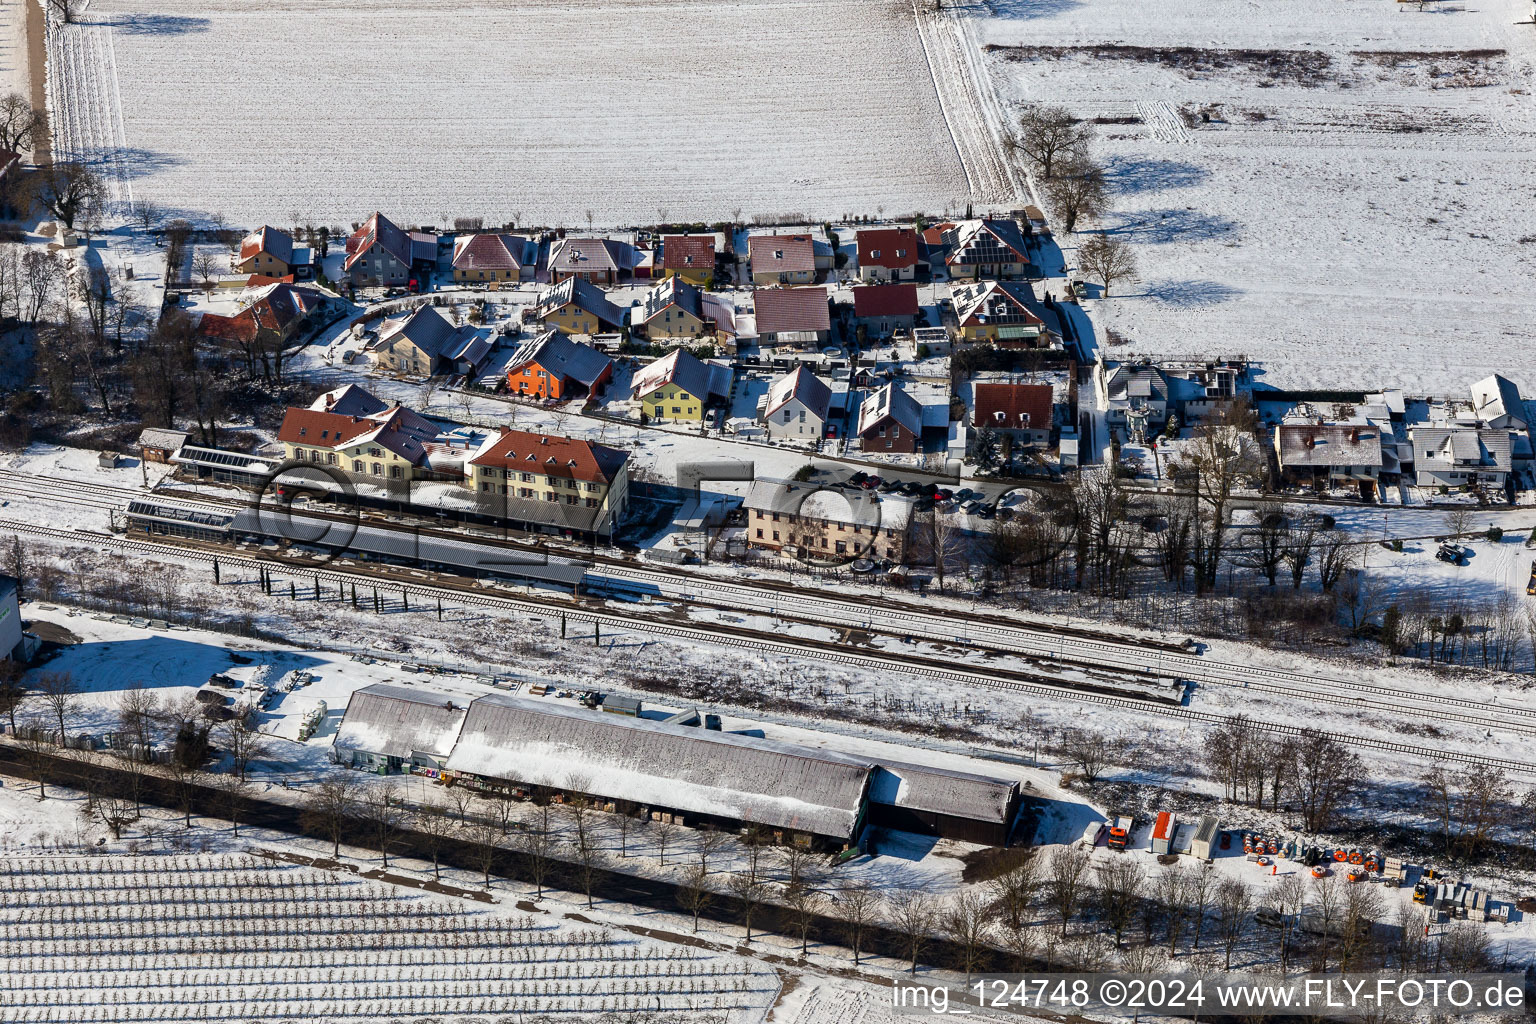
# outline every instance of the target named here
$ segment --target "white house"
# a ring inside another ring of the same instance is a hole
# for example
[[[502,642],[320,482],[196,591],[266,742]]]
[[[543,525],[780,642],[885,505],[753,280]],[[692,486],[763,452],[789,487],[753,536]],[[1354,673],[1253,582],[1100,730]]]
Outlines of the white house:
[[[1524,401],[1514,383],[1501,375],[1495,374],[1472,385],[1471,390],[1474,412],[1479,422],[1492,429],[1526,430],[1530,425],[1525,409]]]
[[[771,438],[814,441],[824,436],[832,395],[830,387],[813,374],[806,367],[802,366],[775,380],[768,390],[761,414],[761,418]]]
[[[1478,429],[1467,427],[1437,427],[1413,426],[1409,433],[1413,450],[1416,484],[1420,487],[1458,487],[1472,484],[1485,489],[1502,489],[1511,470],[1511,436],[1508,430]]]

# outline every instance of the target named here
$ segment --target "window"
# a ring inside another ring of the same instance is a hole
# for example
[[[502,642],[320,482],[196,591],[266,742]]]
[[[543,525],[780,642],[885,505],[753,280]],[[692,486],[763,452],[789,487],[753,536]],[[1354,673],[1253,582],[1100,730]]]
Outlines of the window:
[[[576,496],[572,495],[568,495],[565,500],[567,505],[573,506],[577,504],[578,500]]]
[[[906,250],[902,249],[896,249],[896,255],[898,259],[906,258]]]
[[[871,256],[873,259],[877,259],[881,258],[881,250],[876,249],[871,251]]]
[[[780,536],[778,531],[773,531],[772,538],[776,542],[780,540]]]
[[[392,479],[399,479],[402,475],[401,467],[397,465],[391,465],[389,472],[389,477]]]
[[[482,482],[480,486],[481,493],[486,493],[491,491],[493,485],[486,482]]]
[[[374,462],[372,465],[372,475],[378,476],[382,476],[382,467],[380,463]]]
[[[353,472],[357,473],[361,473],[365,472],[365,465],[363,461],[359,460],[353,460],[352,467]]]
[[[760,527],[756,531],[756,539],[763,539],[763,531]]]

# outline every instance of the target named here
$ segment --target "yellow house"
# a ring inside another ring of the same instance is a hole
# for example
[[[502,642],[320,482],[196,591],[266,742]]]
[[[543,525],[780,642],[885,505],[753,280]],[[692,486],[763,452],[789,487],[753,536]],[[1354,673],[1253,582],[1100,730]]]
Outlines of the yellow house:
[[[1026,281],[985,281],[955,287],[952,291],[958,333],[962,341],[969,343],[991,343],[1003,348],[1050,347],[1057,337],[1040,315],[1043,311],[1035,297],[1031,285]]]
[[[731,385],[731,368],[725,364],[702,361],[685,350],[679,349],[639,370],[632,379],[633,394],[640,403],[644,415],[650,420],[668,420],[701,423],[711,403],[729,394]]]
[[[465,483],[475,491],[479,507],[507,519],[534,526],[610,536],[616,524],[622,520],[628,497],[627,455],[624,451],[572,438],[505,429],[491,438],[467,461]]]
[[[716,261],[715,252],[715,239],[713,235],[676,235],[663,237],[658,277],[664,278],[679,278],[689,284],[699,288],[709,288],[713,284]]]
[[[760,286],[787,285],[807,285],[815,283],[816,267],[814,242],[809,234],[789,235],[755,235],[748,238],[748,253],[753,284]]]
[[[410,410],[395,406],[367,416],[348,415],[307,408],[288,407],[278,434],[286,458],[334,467],[348,476],[385,482],[402,482],[414,479],[419,470],[429,469],[426,444],[437,436],[438,430],[432,424]]]
[[[480,233],[456,239],[452,264],[454,280],[460,284],[517,282],[531,277],[536,250],[528,238],[516,235],[497,233]]]
[[[240,274],[258,274],[279,278],[294,272],[293,261],[294,248],[292,237],[287,232],[268,226],[264,226],[243,239],[234,269]]]
[[[569,277],[541,294],[536,309],[537,318],[548,327],[558,330],[562,333],[590,335],[621,330],[625,313],[608,300],[601,289],[580,277]]]
[[[711,337],[726,341],[735,337],[734,314],[728,302],[721,296],[701,291],[676,275],[657,284],[647,292],[644,302],[634,310],[632,328],[654,342],[664,343]]]

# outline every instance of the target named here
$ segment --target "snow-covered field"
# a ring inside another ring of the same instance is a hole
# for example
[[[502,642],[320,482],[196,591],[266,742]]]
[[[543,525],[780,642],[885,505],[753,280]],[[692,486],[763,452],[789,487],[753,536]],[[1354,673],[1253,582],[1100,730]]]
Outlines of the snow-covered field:
[[[117,199],[146,199],[195,216],[225,215],[232,223],[352,222],[379,208],[403,223],[441,223],[457,215],[548,224],[608,223],[787,215],[959,208],[970,198],[1003,201],[996,170],[964,164],[988,159],[982,115],[973,103],[941,102],[941,89],[963,92],[964,63],[919,34],[912,5],[894,0],[645,0],[620,4],[532,2],[475,8],[439,0],[314,5],[287,0],[262,5],[226,0],[192,6],[163,0],[97,0],[82,24],[58,31],[52,48],[53,102],[62,146],[109,160]]]
[[[773,971],[749,961],[648,941],[594,927],[580,929],[527,915],[512,916],[456,902],[401,895],[401,890],[340,875],[248,857],[214,855],[156,858],[48,856],[0,858],[7,891],[4,1012],[9,1021],[234,1020],[264,1019],[371,1020],[427,1014],[439,1020],[484,1019],[487,1014],[552,1014],[578,1019],[659,1009],[716,1021],[758,1021],[780,989]]]
[[[1083,118],[1102,118],[1096,150],[1116,194],[1103,226],[1137,244],[1142,281],[1097,308],[1139,353],[1243,353],[1267,363],[1264,382],[1284,386],[1393,386],[1432,393],[1452,392],[1493,371],[1526,375],[1536,356],[1529,327],[1536,315],[1529,284],[1536,262],[1536,210],[1529,173],[1536,150],[1536,110],[1531,101],[1536,28],[1511,23],[1530,16],[1528,2],[1398,4],[1388,0],[1209,0],[1194,4],[1127,4],[1113,0],[1033,0],[995,5],[997,16],[974,14],[968,28],[986,54],[990,78],[1011,111],[1021,102],[1058,103]]]

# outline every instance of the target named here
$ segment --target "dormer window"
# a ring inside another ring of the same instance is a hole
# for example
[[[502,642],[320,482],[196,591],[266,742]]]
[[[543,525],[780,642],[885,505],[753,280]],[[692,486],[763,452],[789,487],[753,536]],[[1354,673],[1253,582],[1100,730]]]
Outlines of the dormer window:
[[[881,250],[876,249],[871,251],[871,256],[873,259],[877,259],[881,258]]]
[[[774,250],[774,259],[779,260],[784,259],[784,251],[780,249],[781,250]]]
[[[307,432],[307,428],[302,426],[299,429],[299,434],[301,437],[306,436]]]
[[[906,250],[902,249],[898,249],[896,252],[896,257],[900,259],[901,258],[905,258],[907,254]]]

